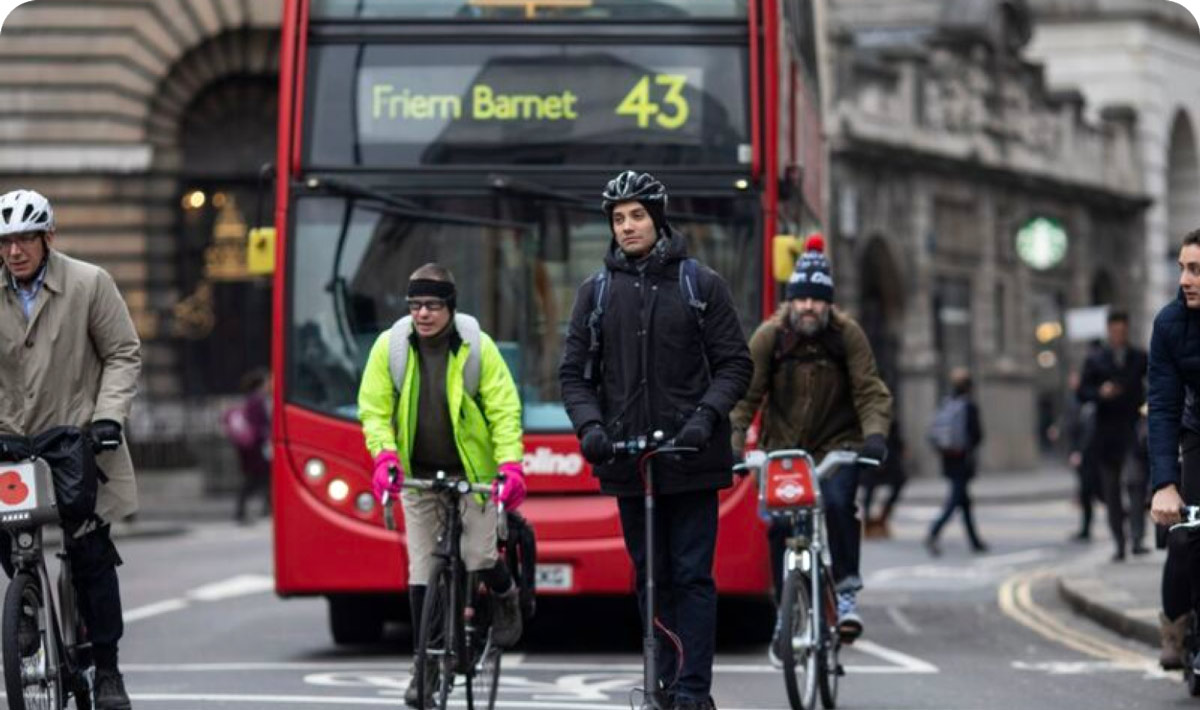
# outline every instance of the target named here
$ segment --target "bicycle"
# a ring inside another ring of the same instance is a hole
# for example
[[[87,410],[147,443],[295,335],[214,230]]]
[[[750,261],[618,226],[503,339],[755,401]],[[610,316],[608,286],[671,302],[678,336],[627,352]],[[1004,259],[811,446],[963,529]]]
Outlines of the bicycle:
[[[415,669],[420,706],[446,710],[456,674],[464,677],[468,710],[494,710],[498,689],[503,649],[492,642],[491,603],[488,589],[476,573],[467,573],[461,557],[460,542],[463,527],[458,505],[463,497],[476,494],[492,497],[491,484],[474,484],[463,478],[449,477],[439,470],[434,479],[406,479],[401,487],[438,494],[445,524],[429,580],[420,620],[420,632],[417,640]],[[498,502],[497,533],[502,542],[507,539],[506,517],[503,504]],[[385,492],[383,500],[385,523],[394,530],[393,498]],[[392,481],[396,480],[398,471],[392,470]]]
[[[1200,613],[1193,611],[1183,642],[1183,676],[1191,696],[1200,698]],[[1170,526],[1168,530],[1168,538],[1174,537],[1183,547],[1192,548],[1200,541],[1200,506],[1186,505],[1181,508],[1182,521]],[[1200,598],[1193,606],[1200,607]]]
[[[788,701],[793,710],[808,710],[815,707],[818,692],[824,708],[836,708],[840,676],[845,675],[839,659],[842,640],[837,628],[837,607],[824,521],[824,510],[819,482],[842,466],[858,464],[878,465],[877,461],[861,458],[853,451],[831,451],[817,466],[805,450],[793,449],[775,451],[749,459],[733,469],[740,474],[754,472],[758,483],[760,516],[784,521],[792,529],[786,541],[782,585],[777,623],[791,641],[783,643],[780,652]]]
[[[65,547],[55,553],[59,561],[56,598],[45,563],[43,539],[43,527],[61,522],[51,466],[42,458],[31,452],[20,461],[0,463],[0,485],[15,495],[0,498],[4,503],[0,511],[0,525],[12,538],[13,575],[5,594],[0,625],[0,653],[3,657],[4,682],[9,710],[61,710],[72,697],[77,710],[90,710],[94,703],[95,672],[85,626],[78,609],[72,572]],[[116,448],[120,442],[92,443],[95,452]]]
[[[686,454],[698,452],[695,448],[675,446],[673,439],[666,440],[663,431],[655,431],[649,436],[640,436],[613,444],[613,456],[638,455],[638,468],[642,478],[644,493],[646,542],[643,655],[644,681],[642,710],[670,710],[664,704],[667,693],[661,692],[656,663],[658,646],[655,628],[661,629],[673,642],[679,643],[673,633],[660,622],[656,615],[654,571],[654,485],[652,459],[657,455],[668,454]]]

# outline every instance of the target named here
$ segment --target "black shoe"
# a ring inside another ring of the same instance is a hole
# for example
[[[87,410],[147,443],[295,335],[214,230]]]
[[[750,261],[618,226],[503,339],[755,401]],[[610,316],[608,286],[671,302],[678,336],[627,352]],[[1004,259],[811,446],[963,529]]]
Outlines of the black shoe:
[[[520,608],[519,590],[516,584],[512,584],[508,590],[502,594],[493,595],[492,641],[501,648],[510,648],[515,645],[520,638],[523,630]]]
[[[405,703],[409,708],[420,709],[420,700],[418,694],[418,688],[416,666],[414,664],[410,672],[410,680],[404,696]],[[437,667],[433,664],[429,662],[426,674],[425,686],[426,698],[427,698],[426,707],[432,707],[437,679]]]
[[[122,675],[115,670],[97,669],[95,676],[95,695],[96,701],[95,706],[96,710],[131,710],[131,702],[124,686]]]
[[[1091,541],[1090,533],[1086,532],[1080,532],[1073,535],[1069,538],[1070,541],[1080,543],[1090,543]]]
[[[987,553],[990,549],[988,545],[981,541],[974,543],[971,547],[973,553],[979,554],[983,554]]]
[[[941,553],[937,538],[929,535],[924,541],[924,545],[928,552],[933,557],[939,557]]]
[[[1124,562],[1126,558],[1125,550],[1121,549],[1116,551],[1112,556],[1111,561],[1115,563]]]
[[[1133,546],[1131,551],[1134,556],[1140,556],[1145,555],[1150,553],[1150,549],[1141,544],[1138,544]]]
[[[677,700],[674,706],[674,710],[717,710],[711,696],[703,700],[697,700],[689,698],[682,698]]]

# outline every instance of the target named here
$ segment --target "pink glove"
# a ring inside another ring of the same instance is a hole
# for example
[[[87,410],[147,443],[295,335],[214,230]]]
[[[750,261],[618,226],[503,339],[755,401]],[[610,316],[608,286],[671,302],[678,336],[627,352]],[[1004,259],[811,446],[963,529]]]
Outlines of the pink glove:
[[[517,462],[507,462],[499,465],[499,471],[505,478],[503,489],[498,498],[499,502],[503,503],[506,510],[516,510],[526,498],[527,491],[522,464]],[[497,489],[501,486],[498,479],[493,482],[493,496],[497,496]]]
[[[395,451],[383,450],[374,458],[374,465],[372,481],[373,492],[377,500],[382,501],[384,492],[388,491],[394,496],[401,492],[401,485],[404,479],[404,472]],[[389,469],[393,465],[398,472],[395,483],[391,484],[389,478]]]

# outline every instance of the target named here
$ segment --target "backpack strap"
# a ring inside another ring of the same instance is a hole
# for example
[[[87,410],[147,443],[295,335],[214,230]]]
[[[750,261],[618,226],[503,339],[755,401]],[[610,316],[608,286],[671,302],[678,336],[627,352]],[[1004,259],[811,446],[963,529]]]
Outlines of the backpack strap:
[[[390,330],[388,360],[390,373],[395,391],[400,392],[403,388],[409,352],[409,340],[413,329],[411,316],[404,316],[396,321]]]
[[[478,393],[481,375],[481,329],[477,319],[465,313],[456,313],[454,326],[460,337],[468,346],[469,350],[464,372],[464,392],[473,399]],[[412,326],[411,316],[404,316],[394,323],[390,332],[388,360],[390,373],[396,391],[400,392],[404,384]]]
[[[481,371],[481,328],[476,318],[464,313],[455,313],[455,327],[459,335],[469,348],[468,355],[464,370],[464,391],[470,398],[475,398],[479,390]]]
[[[708,305],[707,301],[703,300],[699,285],[697,260],[693,258],[688,258],[681,261],[679,273],[679,282],[682,295],[685,301],[695,314],[698,327],[703,331],[704,325],[704,315]]]
[[[588,359],[585,363],[583,377],[586,381],[595,382],[599,379],[599,367],[601,343],[601,331],[600,326],[610,291],[611,275],[607,269],[601,269],[593,275],[592,309],[587,321],[590,342]]]

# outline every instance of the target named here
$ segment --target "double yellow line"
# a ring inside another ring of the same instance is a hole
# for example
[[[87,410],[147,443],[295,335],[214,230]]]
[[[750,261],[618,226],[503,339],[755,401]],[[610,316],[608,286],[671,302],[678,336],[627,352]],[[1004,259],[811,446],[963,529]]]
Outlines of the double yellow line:
[[[1142,669],[1152,672],[1158,671],[1157,665],[1152,659],[1072,628],[1057,619],[1033,601],[1032,590],[1035,584],[1047,578],[1058,575],[1058,571],[1050,568],[1040,568],[1009,577],[1000,587],[998,593],[998,604],[1004,614],[1050,641],[1066,646],[1083,654],[1135,669]]]

